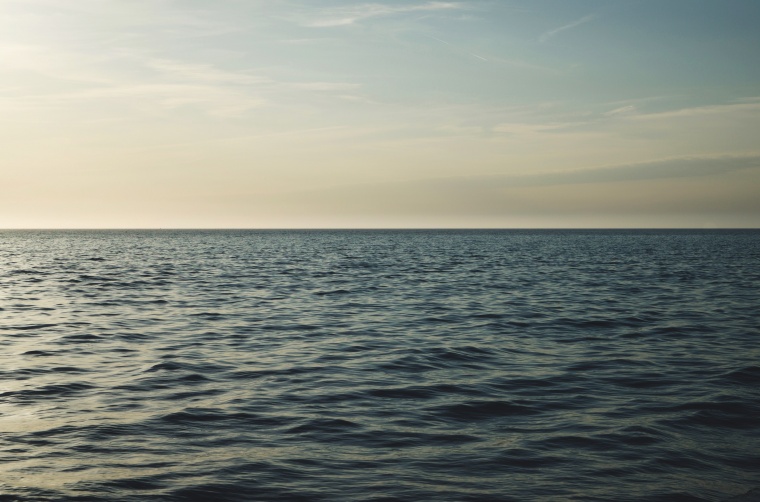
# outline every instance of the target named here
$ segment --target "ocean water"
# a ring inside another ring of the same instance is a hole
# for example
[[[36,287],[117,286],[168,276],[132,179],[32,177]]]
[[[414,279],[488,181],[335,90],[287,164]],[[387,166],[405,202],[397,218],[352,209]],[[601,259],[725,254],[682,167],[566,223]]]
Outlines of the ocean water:
[[[760,231],[6,231],[0,232],[0,501],[210,500],[229,501],[720,501],[760,486]]]

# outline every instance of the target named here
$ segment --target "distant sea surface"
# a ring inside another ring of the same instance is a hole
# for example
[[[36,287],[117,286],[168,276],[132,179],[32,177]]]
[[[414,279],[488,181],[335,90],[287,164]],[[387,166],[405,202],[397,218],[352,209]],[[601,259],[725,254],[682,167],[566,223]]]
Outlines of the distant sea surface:
[[[760,486],[760,231],[579,231],[187,231],[0,231],[0,501],[529,501],[720,501]]]

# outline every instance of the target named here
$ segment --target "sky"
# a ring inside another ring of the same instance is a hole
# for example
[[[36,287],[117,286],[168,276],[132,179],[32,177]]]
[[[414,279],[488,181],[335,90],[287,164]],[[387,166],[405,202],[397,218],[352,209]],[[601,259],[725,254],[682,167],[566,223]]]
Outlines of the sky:
[[[0,228],[412,228],[760,227],[760,3],[756,0],[378,0],[374,2],[327,0],[1,0],[0,11]]]

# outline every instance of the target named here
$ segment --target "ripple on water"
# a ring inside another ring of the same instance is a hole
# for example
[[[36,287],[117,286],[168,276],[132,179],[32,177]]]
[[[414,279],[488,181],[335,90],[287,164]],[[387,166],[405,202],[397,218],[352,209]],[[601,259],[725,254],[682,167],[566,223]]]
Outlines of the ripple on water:
[[[0,500],[325,501],[700,501],[747,500],[760,482],[760,412],[757,296],[760,277],[760,231],[628,231],[21,231],[0,233],[0,279],[6,299],[0,309]]]

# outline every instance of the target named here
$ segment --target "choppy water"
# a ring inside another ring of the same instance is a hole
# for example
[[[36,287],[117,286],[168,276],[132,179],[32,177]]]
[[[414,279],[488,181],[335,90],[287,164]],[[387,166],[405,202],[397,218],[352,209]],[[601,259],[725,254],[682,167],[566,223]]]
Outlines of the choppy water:
[[[0,500],[531,501],[718,501],[760,486],[760,231],[7,231],[0,233],[0,494]]]

